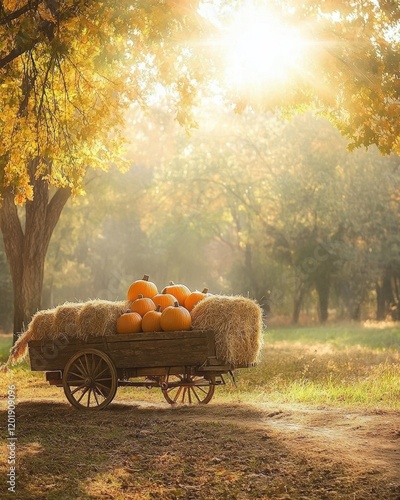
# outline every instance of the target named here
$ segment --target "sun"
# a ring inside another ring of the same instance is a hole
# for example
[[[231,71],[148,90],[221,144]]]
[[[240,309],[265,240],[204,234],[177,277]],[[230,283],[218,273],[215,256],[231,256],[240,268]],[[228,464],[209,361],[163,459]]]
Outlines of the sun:
[[[223,49],[224,78],[229,85],[239,88],[249,88],[262,85],[273,86],[281,86],[291,79],[302,69],[307,45],[299,29],[292,25],[286,24],[275,15],[266,11],[262,11],[247,7],[235,13],[232,21],[222,28],[221,45]]]

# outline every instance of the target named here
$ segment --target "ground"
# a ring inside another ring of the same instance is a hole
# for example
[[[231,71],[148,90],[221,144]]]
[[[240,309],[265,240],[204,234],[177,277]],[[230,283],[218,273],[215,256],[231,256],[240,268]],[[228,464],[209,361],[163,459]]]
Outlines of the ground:
[[[127,393],[100,412],[81,412],[70,407],[61,394],[47,401],[44,397],[19,399],[17,407],[18,437],[17,499],[36,499],[106,498],[113,499],[309,499],[383,499],[400,499],[400,413],[387,411],[364,411],[296,404],[256,404],[219,401],[217,395],[209,405],[171,407],[164,402],[130,401]],[[11,494],[1,498],[17,498]]]
[[[16,367],[7,374],[0,374],[0,429],[3,437],[7,416],[7,385],[14,382],[16,389],[17,448],[16,493],[7,493],[8,453],[7,440],[0,441],[0,498],[24,500],[77,500],[96,499],[125,500],[252,500],[400,500],[400,329],[396,326],[337,325],[311,328],[269,330],[266,335],[265,352],[257,367],[247,370],[236,370],[237,390],[228,378],[226,386],[217,387],[214,399],[207,405],[169,406],[158,389],[120,387],[114,400],[104,411],[80,412],[69,405],[61,388],[47,385],[41,372],[32,373],[27,365]],[[0,335],[0,359],[7,359],[11,339],[3,339],[3,349]]]

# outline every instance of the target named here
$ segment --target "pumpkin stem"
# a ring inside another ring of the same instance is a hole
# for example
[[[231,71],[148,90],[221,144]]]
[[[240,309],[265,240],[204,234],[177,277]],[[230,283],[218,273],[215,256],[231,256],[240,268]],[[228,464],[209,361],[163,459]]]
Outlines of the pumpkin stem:
[[[172,280],[171,282],[170,280],[169,285],[175,285],[175,284]]]
[[[179,302],[177,301],[174,302],[174,307],[179,307]]]
[[[139,294],[138,297],[138,299],[141,299],[145,297],[141,294]]]
[[[157,305],[156,311],[159,312],[161,311],[161,305],[159,305],[161,304]]]
[[[209,289],[208,288],[204,288],[202,292],[203,293],[205,294],[208,293]]]
[[[144,274],[146,275],[143,276],[143,280],[146,281],[150,280],[149,279],[149,275]]]

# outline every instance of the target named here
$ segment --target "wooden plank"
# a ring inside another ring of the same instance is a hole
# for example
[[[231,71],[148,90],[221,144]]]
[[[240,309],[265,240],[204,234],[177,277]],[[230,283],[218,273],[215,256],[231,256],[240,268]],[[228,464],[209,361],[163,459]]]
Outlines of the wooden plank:
[[[193,366],[202,365],[210,354],[215,348],[214,333],[209,331],[193,330],[194,331],[170,332],[151,332],[135,334],[111,336],[107,337],[108,351],[117,368],[126,368],[130,367],[141,368],[147,367],[150,368],[182,365]]]
[[[86,348],[94,348],[106,352],[107,346],[105,342],[106,341],[100,342],[98,337],[98,342],[89,344],[78,344],[65,342],[48,342],[44,343],[35,341],[29,342],[29,354],[31,370],[34,371],[40,371],[63,370],[69,359],[77,352]]]
[[[203,334],[202,336],[193,336],[184,338],[156,340],[109,343],[108,346],[108,352],[111,358],[114,362],[117,368],[124,368],[133,367],[138,368],[185,365],[190,366],[197,366],[202,364],[206,361],[209,354],[209,347]]]
[[[209,341],[210,337],[214,343],[214,332],[210,331],[202,330],[192,330],[190,331],[184,331],[162,332],[143,332],[139,333],[127,334],[111,335],[106,337],[108,344],[112,343],[129,342],[133,341],[137,342],[153,340],[175,340],[185,338],[190,338],[196,336],[201,336]]]
[[[100,344],[98,343],[106,344],[106,337],[104,336],[89,337],[85,340],[82,339],[72,338],[64,335],[56,339],[52,339],[34,340],[29,341],[28,346],[35,346],[33,347],[42,346],[50,346],[52,345],[61,346],[66,344],[79,346],[82,347],[86,346],[88,347],[92,347],[92,344]]]
[[[201,367],[196,368],[196,371],[199,372],[203,373],[208,372],[228,372],[233,370],[233,367],[230,365],[215,365],[211,366],[207,366]]]
[[[165,340],[169,339],[173,340],[200,335],[207,339],[208,342],[214,343],[214,332],[206,330],[192,330],[190,331],[156,332],[144,332],[129,334],[123,334],[104,336],[90,336],[85,340],[63,336],[57,339],[46,340],[33,340],[29,342],[29,346],[39,346],[53,344],[63,344],[67,343],[73,345],[83,345],[97,343],[105,341],[108,343],[118,342],[144,341],[151,340]]]
[[[152,332],[124,335],[115,335],[104,337],[90,337],[85,341],[64,337],[50,341],[32,341],[28,343],[32,371],[62,370],[72,355],[85,348],[94,348],[102,351],[109,355],[117,368],[149,368],[176,366],[199,366],[206,362],[208,357],[215,356],[215,340],[213,331],[192,330],[179,332]]]

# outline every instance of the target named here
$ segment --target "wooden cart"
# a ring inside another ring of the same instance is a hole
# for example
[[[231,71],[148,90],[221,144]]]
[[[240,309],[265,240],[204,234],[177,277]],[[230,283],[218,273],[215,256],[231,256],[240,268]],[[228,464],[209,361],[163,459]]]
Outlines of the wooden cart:
[[[37,341],[30,341],[28,345],[32,371],[46,371],[46,380],[52,385],[62,387],[69,402],[78,409],[100,410],[106,407],[113,399],[119,386],[158,387],[169,404],[184,403],[208,403],[214,395],[215,386],[226,384],[223,375],[228,373],[233,377],[233,369],[247,367],[248,365],[234,366],[222,362],[216,358],[215,335],[213,331],[193,330],[190,331],[142,333],[96,337],[90,337],[84,341],[64,336],[55,340]],[[144,379],[134,381],[130,379]]]

